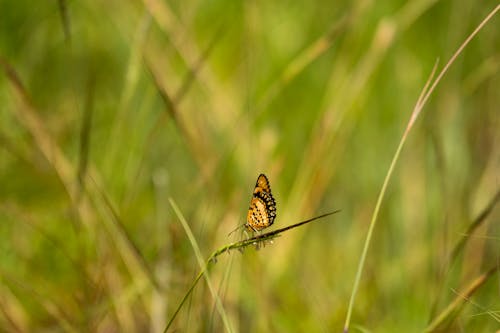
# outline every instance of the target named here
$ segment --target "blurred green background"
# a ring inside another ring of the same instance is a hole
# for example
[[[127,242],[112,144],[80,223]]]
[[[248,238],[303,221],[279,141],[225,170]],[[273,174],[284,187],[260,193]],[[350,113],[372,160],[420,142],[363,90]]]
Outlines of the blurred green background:
[[[276,229],[338,208],[339,214],[286,233],[269,246],[222,255],[210,271],[210,279],[219,296],[230,326],[236,332],[341,332],[356,271],[377,196],[414,105],[437,60],[440,69],[470,33],[496,5],[494,1],[210,1],[56,1],[0,0],[0,278],[0,326],[6,331],[161,332],[200,270],[190,241],[168,201],[170,197],[181,209],[205,258],[216,249],[243,236],[226,234],[244,221],[257,174],[267,174],[277,203]],[[473,40],[440,83],[409,136],[384,199],[353,311],[351,331],[384,332],[420,332],[477,278],[500,261],[500,211],[493,201],[500,185],[500,76],[499,15]],[[492,332],[499,328],[500,295],[498,273],[485,280],[465,304],[441,329],[447,331]],[[205,280],[201,280],[173,323],[172,332],[221,332],[226,330]],[[467,229],[492,201],[492,208],[472,235]],[[467,241],[455,257],[451,253],[459,241]]]

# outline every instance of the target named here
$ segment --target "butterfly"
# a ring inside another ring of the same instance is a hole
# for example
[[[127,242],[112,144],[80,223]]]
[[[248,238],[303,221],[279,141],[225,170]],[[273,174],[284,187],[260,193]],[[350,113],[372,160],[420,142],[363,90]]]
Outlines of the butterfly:
[[[272,225],[276,216],[276,203],[274,197],[272,196],[268,178],[264,174],[260,174],[257,179],[247,216],[247,220],[245,227],[250,231],[259,231]]]

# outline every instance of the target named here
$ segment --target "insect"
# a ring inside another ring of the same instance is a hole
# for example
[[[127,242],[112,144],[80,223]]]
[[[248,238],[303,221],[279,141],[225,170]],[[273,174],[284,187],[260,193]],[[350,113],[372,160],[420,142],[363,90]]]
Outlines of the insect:
[[[267,178],[264,174],[260,174],[257,179],[247,216],[247,222],[244,226],[250,231],[259,231],[272,225],[276,216],[276,203],[274,197],[272,196],[269,182]]]

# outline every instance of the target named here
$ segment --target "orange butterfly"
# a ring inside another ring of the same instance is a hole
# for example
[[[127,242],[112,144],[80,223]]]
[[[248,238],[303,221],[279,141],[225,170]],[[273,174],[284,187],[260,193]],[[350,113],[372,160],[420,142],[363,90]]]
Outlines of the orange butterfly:
[[[250,231],[259,231],[272,225],[276,216],[276,203],[274,197],[272,196],[269,182],[267,178],[264,174],[260,174],[257,179],[247,216],[247,222],[244,226]]]

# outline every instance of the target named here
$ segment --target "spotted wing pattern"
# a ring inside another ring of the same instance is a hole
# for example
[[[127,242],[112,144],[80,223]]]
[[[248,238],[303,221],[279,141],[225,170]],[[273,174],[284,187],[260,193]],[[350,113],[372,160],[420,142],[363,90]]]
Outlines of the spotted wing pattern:
[[[247,216],[247,222],[244,226],[250,231],[259,231],[273,224],[276,214],[276,205],[275,200],[271,193],[269,182],[267,178],[264,174],[260,174],[258,177],[250,204],[249,210]]]

